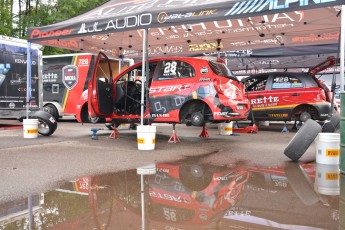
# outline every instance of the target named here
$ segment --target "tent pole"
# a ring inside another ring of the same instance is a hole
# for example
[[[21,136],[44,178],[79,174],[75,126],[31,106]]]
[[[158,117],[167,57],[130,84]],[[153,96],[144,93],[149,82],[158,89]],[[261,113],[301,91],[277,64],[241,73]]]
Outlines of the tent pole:
[[[345,30],[345,5],[342,5],[341,10],[341,26],[340,43],[340,92],[344,92],[344,44],[345,38],[344,40]]]
[[[145,62],[147,58],[146,59],[147,41],[147,29],[144,29],[143,34],[143,43],[142,60],[142,75],[141,96],[141,126],[143,126],[144,122],[143,123],[144,117],[144,107],[145,103],[144,101],[145,89],[146,75],[145,66],[146,68]]]
[[[29,109],[31,97],[31,44],[29,41],[27,44],[27,68],[26,91],[26,117],[28,120],[29,116]]]

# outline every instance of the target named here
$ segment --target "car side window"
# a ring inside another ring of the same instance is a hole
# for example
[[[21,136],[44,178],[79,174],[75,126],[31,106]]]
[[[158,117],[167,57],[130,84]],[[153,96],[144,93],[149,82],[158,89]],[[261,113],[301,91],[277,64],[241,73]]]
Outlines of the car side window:
[[[254,77],[250,78],[245,81],[247,91],[258,91],[265,90],[268,78],[268,75],[260,75],[262,76]]]
[[[195,77],[195,71],[193,67],[189,64],[185,62],[176,60],[164,60],[159,71],[158,81],[159,80],[169,80],[181,78],[188,78]]]
[[[299,88],[303,88],[303,84],[301,80],[295,77],[286,75],[275,75],[273,78],[272,90],[273,89],[284,89]]]

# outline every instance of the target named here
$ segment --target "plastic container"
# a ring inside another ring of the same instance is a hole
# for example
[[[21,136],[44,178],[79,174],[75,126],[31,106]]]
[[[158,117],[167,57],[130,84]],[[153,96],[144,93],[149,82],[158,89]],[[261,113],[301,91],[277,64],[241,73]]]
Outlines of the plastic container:
[[[319,133],[315,142],[316,144],[316,162],[320,164],[330,164],[334,165],[339,164],[340,158],[339,160],[340,152],[340,134],[338,133]]]
[[[121,123],[117,128],[117,129],[122,130],[126,130],[130,129],[130,124],[125,123]]]
[[[147,125],[141,126],[141,125],[136,127],[137,129],[137,136],[138,150],[154,150],[155,148],[155,146],[156,126]]]
[[[314,188],[316,192],[317,192],[324,195],[339,195],[340,191],[340,184],[339,182],[340,178],[339,165],[338,165],[317,164],[316,165],[316,172]]]
[[[23,134],[24,138],[37,138],[38,136],[38,119],[23,119]]]
[[[222,135],[231,135],[233,132],[233,122],[228,122],[230,123],[220,123],[218,126],[219,134]]]

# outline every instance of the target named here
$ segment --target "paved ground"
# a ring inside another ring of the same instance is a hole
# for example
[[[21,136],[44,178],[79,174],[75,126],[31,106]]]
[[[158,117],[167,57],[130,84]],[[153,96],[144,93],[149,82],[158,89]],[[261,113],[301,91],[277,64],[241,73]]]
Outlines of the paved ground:
[[[284,149],[296,132],[281,133],[282,124],[261,127],[258,134],[240,134],[240,136],[222,136],[218,134],[217,125],[208,125],[209,138],[199,138],[201,127],[187,127],[183,125],[178,125],[176,131],[182,142],[173,144],[167,142],[172,132],[172,125],[158,125],[157,130],[155,150],[149,151],[137,150],[136,131],[132,130],[120,130],[120,139],[109,139],[111,131],[106,129],[98,131],[98,140],[91,140],[91,127],[106,128],[101,124],[80,124],[69,120],[59,122],[57,131],[51,137],[40,136],[34,139],[23,139],[22,128],[14,129],[0,128],[0,202],[26,196],[32,193],[42,192],[58,186],[60,182],[75,178],[75,177],[131,169],[155,162],[164,162],[173,161],[187,157],[204,155],[203,159],[210,163],[214,162],[226,164],[237,161],[247,161],[252,165],[269,167],[280,166],[291,160],[283,154]],[[299,160],[306,162],[315,160],[315,148],[313,144]],[[11,121],[14,125],[17,121]]]

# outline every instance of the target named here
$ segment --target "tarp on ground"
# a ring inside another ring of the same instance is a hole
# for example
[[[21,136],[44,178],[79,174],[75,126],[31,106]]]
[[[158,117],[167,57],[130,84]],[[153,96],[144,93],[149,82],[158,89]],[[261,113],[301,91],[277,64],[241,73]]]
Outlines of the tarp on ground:
[[[344,4],[344,0],[254,0],[244,1],[222,0],[135,0],[131,1],[111,0],[97,8],[73,18],[51,25],[28,29],[28,37],[29,41],[49,46],[64,48],[77,51],[97,53],[101,50],[111,57],[139,58],[142,53],[143,29],[148,27],[148,53],[149,57],[169,55],[199,55],[212,52],[245,50],[249,52],[257,49],[281,47],[291,47],[307,45],[335,44],[338,42],[340,27],[339,6]]]

